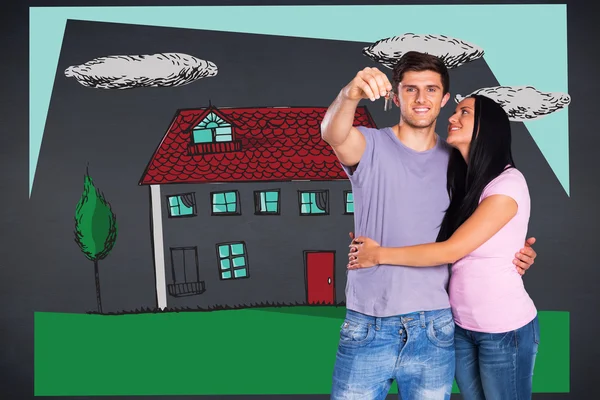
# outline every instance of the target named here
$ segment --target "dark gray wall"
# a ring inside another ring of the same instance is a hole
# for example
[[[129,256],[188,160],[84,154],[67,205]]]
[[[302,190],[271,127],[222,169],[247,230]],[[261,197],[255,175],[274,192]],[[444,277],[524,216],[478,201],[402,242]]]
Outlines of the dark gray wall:
[[[136,186],[145,166],[177,108],[205,107],[210,99],[216,106],[327,106],[338,91],[360,69],[373,63],[360,54],[363,43],[338,42],[79,22],[69,22],[62,49],[32,196],[28,200],[28,5],[115,5],[104,1],[16,2],[3,4],[0,41],[2,51],[0,105],[2,128],[0,136],[2,239],[0,250],[0,350],[0,396],[7,399],[33,398],[33,311],[82,312],[95,309],[95,300],[92,267],[73,242],[73,214],[83,187],[83,175],[88,162],[92,176],[114,207],[120,225],[119,238],[111,256],[100,264],[105,311],[154,306],[154,290],[147,188]],[[598,55],[592,48],[600,32],[591,5],[568,0],[569,95],[574,99],[569,107],[571,196],[567,197],[535,143],[522,124],[513,124],[515,162],[528,179],[532,201],[530,233],[538,238],[538,261],[525,278],[527,289],[541,310],[563,310],[571,312],[571,393],[566,395],[534,394],[534,399],[586,399],[595,397],[600,347],[596,338],[600,325],[597,315],[599,271],[597,260],[600,184],[597,151],[600,141],[595,129],[600,86],[597,77]],[[220,76],[175,89],[104,92],[85,88],[61,75],[65,68],[101,55],[155,52],[180,51],[198,55],[218,63]],[[497,83],[482,58],[451,73],[454,92],[465,93],[480,86]],[[373,106],[368,107],[379,127],[394,123],[398,117]],[[372,23],[388,23],[382,15],[382,21],[352,21],[364,30]],[[283,43],[288,50],[276,54],[268,51]],[[324,399],[328,396],[288,396],[292,398]],[[447,119],[450,108],[443,109],[440,121]],[[198,1],[178,1],[182,5],[199,5]],[[433,29],[424,17],[424,30]],[[157,5],[162,2],[147,0],[144,4]],[[235,4],[231,1],[214,4]]]
[[[170,252],[171,247],[197,247],[201,280],[205,281],[206,291],[201,295],[178,298],[168,297],[168,307],[202,307],[250,305],[257,303],[306,303],[304,250],[335,251],[335,284],[337,301],[345,301],[346,270],[348,247],[348,232],[353,230],[354,220],[353,215],[345,215],[344,191],[351,189],[349,181],[303,182],[256,182],[217,184],[193,184],[161,185],[161,197],[181,193],[194,192],[196,197],[197,217],[168,218],[168,211],[164,199],[162,211],[163,218],[164,248],[166,259],[167,283],[172,283]],[[220,280],[218,263],[215,246],[219,243],[243,241],[246,245],[251,278],[235,280]],[[329,215],[300,216],[298,192],[307,190],[329,190]],[[238,190],[242,215],[211,216],[211,192]],[[280,215],[254,215],[254,190],[280,189]]]

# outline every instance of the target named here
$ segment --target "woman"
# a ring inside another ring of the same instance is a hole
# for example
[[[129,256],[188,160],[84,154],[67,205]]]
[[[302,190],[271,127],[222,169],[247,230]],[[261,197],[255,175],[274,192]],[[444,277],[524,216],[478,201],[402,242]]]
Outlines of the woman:
[[[379,264],[389,264],[407,267],[423,267],[453,263],[449,287],[449,296],[455,322],[456,380],[464,399],[531,399],[532,377],[539,340],[539,327],[536,307],[525,290],[521,276],[514,268],[512,251],[525,241],[530,213],[530,200],[527,184],[522,174],[515,168],[511,152],[511,135],[509,119],[500,105],[485,96],[473,95],[460,102],[449,121],[447,142],[455,148],[451,156],[448,171],[448,190],[451,201],[441,225],[436,243],[396,248],[384,248],[370,238],[357,237],[351,245],[348,269],[375,267]]]

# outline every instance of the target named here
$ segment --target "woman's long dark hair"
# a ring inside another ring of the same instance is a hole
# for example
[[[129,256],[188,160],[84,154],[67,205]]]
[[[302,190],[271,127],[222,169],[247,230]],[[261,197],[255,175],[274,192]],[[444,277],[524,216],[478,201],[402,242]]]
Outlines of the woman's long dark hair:
[[[479,95],[471,95],[475,100],[474,127],[467,164],[458,149],[453,149],[450,157],[447,175],[447,188],[450,198],[450,204],[443,219],[438,236],[436,241],[443,241],[451,237],[458,227],[470,217],[478,206],[480,197],[485,187],[506,169],[507,165],[515,168],[511,150],[511,130],[508,116],[499,104],[487,97]]]

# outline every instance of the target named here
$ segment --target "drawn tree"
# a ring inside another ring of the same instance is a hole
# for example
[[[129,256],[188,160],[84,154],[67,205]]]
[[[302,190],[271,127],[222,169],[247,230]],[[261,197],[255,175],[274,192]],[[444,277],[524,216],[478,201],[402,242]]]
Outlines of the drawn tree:
[[[95,280],[98,312],[102,313],[98,262],[106,258],[113,248],[117,237],[117,224],[116,217],[112,210],[110,205],[105,199],[103,194],[95,187],[86,168],[86,174],[84,178],[84,189],[81,197],[77,205],[75,215],[75,241],[78,245],[86,258],[94,263]]]

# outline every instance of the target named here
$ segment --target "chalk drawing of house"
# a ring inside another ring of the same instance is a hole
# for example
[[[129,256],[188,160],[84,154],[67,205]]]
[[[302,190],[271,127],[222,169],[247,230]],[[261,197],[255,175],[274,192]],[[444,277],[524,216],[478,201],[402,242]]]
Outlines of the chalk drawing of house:
[[[139,183],[150,188],[150,220],[158,308],[173,307],[222,306],[243,307],[266,302],[281,304],[336,304],[343,300],[346,275],[348,232],[353,230],[354,207],[350,184],[332,149],[321,137],[320,125],[327,108],[317,107],[218,108],[211,105],[207,108],[178,110],[162,140],[147,165]],[[377,127],[365,106],[356,110],[354,126]]]

